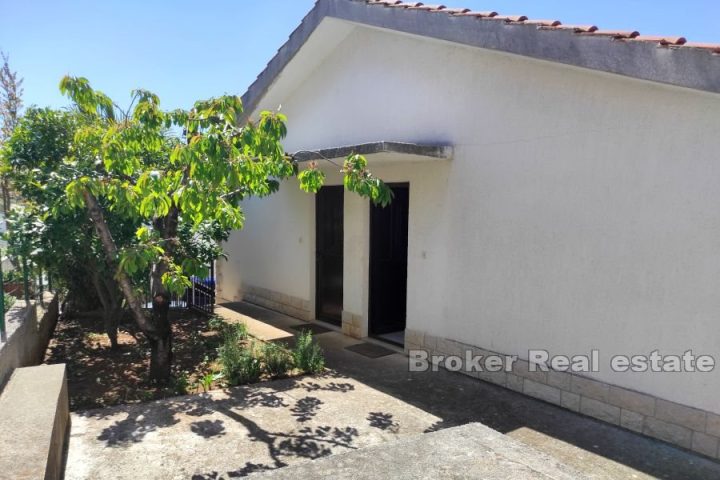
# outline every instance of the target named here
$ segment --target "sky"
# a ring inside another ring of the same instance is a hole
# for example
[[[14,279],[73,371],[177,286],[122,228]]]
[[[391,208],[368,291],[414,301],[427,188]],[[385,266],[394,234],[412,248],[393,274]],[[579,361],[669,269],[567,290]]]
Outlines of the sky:
[[[107,93],[120,105],[127,105],[131,89],[144,88],[159,94],[164,109],[189,108],[197,100],[225,94],[242,95],[314,4],[314,0],[118,0],[0,0],[0,49],[9,55],[11,67],[24,78],[24,101],[26,105],[61,107],[69,103],[58,91],[58,82],[66,74],[87,77],[93,86]],[[532,18],[557,19],[566,24],[593,24],[603,29],[637,30],[644,34],[683,35],[690,41],[720,43],[720,2],[716,0],[491,0],[453,0],[447,7],[466,7],[475,10],[494,10],[504,14],[522,14]]]

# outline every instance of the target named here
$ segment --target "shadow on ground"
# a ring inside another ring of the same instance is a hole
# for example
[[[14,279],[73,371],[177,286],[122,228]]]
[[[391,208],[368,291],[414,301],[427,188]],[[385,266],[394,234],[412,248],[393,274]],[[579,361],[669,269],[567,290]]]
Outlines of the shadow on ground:
[[[478,421],[554,457],[591,478],[645,478],[650,477],[696,479],[720,478],[720,464],[674,447],[472,378],[451,372],[409,372],[407,358],[399,354],[372,359],[344,349],[359,342],[334,331],[317,335],[331,370],[322,375],[291,378],[278,381],[155,402],[74,413],[67,480],[105,477],[110,472],[112,478],[133,478],[141,467],[145,478],[229,479],[389,441],[404,436],[434,431]],[[286,330],[302,322],[249,304],[232,305],[244,314]],[[126,469],[121,473],[113,465]]]
[[[473,422],[479,422],[524,442],[595,478],[615,478],[635,472],[653,477],[695,479],[720,478],[720,463],[656,440],[583,416],[555,406],[464,375],[443,370],[436,372],[409,372],[407,358],[399,354],[373,359],[348,352],[344,347],[360,342],[336,333],[329,333],[316,336],[325,351],[328,366],[341,378],[351,378],[442,419],[425,430],[429,432]],[[244,314],[281,328],[287,328],[288,322],[297,321],[281,314],[251,304],[235,303],[226,306]],[[392,428],[392,423],[379,412],[369,414],[368,420],[379,428]]]
[[[152,402],[76,412],[76,419],[93,421],[97,425],[106,425],[97,432],[94,440],[111,449],[124,450],[133,445],[143,443],[149,434],[180,427],[178,436],[184,435],[184,422],[191,433],[205,440],[209,440],[225,436],[232,424],[236,436],[240,427],[242,440],[262,445],[265,453],[254,457],[268,458],[267,462],[248,462],[234,470],[221,472],[195,473],[189,477],[195,480],[243,477],[250,473],[282,467],[301,459],[316,459],[340,451],[355,449],[355,441],[360,434],[356,426],[332,422],[327,424],[312,422],[327,403],[316,396],[322,393],[348,394],[357,388],[335,372],[329,370],[326,374],[309,377],[296,377],[273,382],[269,389],[262,384],[170,399],[159,402]],[[385,430],[393,426],[392,414],[380,412],[369,413],[366,422],[369,428]],[[279,428],[273,429],[261,426],[258,420],[270,417],[282,417],[288,412],[291,420],[278,424]],[[250,413],[256,406],[278,411],[274,414],[265,410],[259,418],[253,418]],[[162,448],[173,449],[172,442],[161,441]],[[98,451],[94,446],[84,456],[93,457]],[[85,478],[71,469],[70,478]],[[234,452],[233,459],[244,456]],[[106,450],[101,455],[113,455]],[[254,456],[246,453],[245,458]]]

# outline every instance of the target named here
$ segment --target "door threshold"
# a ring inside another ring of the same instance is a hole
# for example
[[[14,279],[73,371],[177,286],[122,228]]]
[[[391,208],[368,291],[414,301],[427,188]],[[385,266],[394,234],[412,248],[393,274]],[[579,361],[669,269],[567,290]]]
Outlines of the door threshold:
[[[404,347],[405,328],[404,330],[400,330],[383,334],[372,334],[373,337],[382,341],[403,347]]]
[[[383,346],[394,350],[400,353],[404,354],[404,343],[402,343],[385,338],[382,336],[373,334],[363,339],[363,340]]]

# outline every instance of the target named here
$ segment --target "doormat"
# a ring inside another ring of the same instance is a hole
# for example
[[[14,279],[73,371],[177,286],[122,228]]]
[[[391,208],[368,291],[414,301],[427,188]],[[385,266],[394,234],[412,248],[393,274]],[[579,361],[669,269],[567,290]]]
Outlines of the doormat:
[[[345,347],[345,349],[364,356],[370,358],[378,358],[390,355],[396,353],[395,351],[386,348],[375,344],[367,343],[361,343]]]
[[[322,326],[316,324],[308,323],[307,324],[303,324],[290,327],[292,329],[298,332],[309,331],[314,335],[317,335],[329,332],[333,331],[332,330]]]

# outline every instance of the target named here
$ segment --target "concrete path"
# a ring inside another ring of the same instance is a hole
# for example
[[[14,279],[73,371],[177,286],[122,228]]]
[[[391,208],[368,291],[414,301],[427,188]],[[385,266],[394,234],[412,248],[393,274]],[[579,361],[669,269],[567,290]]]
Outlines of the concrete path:
[[[720,478],[720,464],[653,440],[465,376],[449,372],[408,372],[407,358],[400,354],[371,359],[344,349],[360,342],[332,331],[317,336],[332,372],[320,377],[304,377],[170,400],[73,414],[66,479],[211,479],[232,478],[279,467],[474,422],[481,423],[522,442],[579,472],[579,476],[596,479],[639,478],[668,478],[699,479]],[[289,341],[290,327],[304,322],[248,304],[233,304],[233,321],[246,321],[251,332]]]
[[[401,439],[392,443],[379,445],[257,474],[252,478],[265,479],[284,479],[371,480],[389,478],[396,480],[429,479],[469,479],[498,480],[514,479],[535,480],[575,480],[585,478],[582,474],[531,448],[520,442],[478,423],[474,423]]]
[[[477,380],[464,375],[443,370],[438,372],[408,372],[407,357],[400,354],[372,359],[347,351],[344,347],[361,342],[335,332],[318,335],[317,339],[324,349],[328,366],[339,374],[358,381],[441,419],[431,430],[435,430],[478,422],[521,441],[595,479],[637,479],[654,478],[706,480],[712,478],[720,479],[720,463],[678,448],[525,396],[498,386]],[[231,304],[232,309],[269,325],[284,329],[304,322],[273,311],[245,303]]]
[[[203,394],[141,404],[88,411],[73,414],[65,480],[93,479],[189,479],[198,480],[231,478],[394,440],[403,436],[418,434],[430,428],[441,419],[353,380],[329,375],[282,380],[252,387],[240,387]]]

